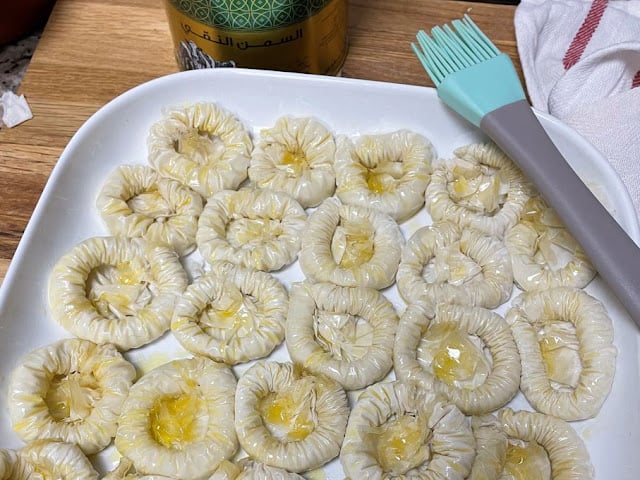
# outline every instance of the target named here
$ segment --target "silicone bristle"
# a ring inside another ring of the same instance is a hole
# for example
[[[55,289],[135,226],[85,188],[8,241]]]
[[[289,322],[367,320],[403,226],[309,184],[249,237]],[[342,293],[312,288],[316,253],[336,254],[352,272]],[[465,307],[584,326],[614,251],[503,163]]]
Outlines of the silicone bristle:
[[[436,86],[440,84],[446,76],[494,57],[501,53],[498,49],[466,13],[462,20],[453,20],[452,27],[446,24],[442,27],[437,26],[431,29],[431,36],[420,30],[416,36],[418,44],[411,44],[413,50]]]

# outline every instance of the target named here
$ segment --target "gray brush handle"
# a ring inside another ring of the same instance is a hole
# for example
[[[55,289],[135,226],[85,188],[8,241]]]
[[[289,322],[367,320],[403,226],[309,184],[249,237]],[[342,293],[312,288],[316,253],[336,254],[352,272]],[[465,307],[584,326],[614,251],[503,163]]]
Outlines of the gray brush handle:
[[[640,326],[640,249],[580,179],[555,146],[543,128],[527,102],[522,100],[501,107],[484,116],[479,126],[521,169],[555,211],[568,230],[580,244],[594,266],[636,323]]]

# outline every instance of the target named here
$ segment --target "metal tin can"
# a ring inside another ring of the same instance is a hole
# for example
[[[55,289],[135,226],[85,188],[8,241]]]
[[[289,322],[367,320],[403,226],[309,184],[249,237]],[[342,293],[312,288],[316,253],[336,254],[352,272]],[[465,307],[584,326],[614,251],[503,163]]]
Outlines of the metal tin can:
[[[335,75],[340,72],[347,52],[347,0],[165,0],[165,6],[179,66],[184,70],[220,66],[232,66],[320,74]]]

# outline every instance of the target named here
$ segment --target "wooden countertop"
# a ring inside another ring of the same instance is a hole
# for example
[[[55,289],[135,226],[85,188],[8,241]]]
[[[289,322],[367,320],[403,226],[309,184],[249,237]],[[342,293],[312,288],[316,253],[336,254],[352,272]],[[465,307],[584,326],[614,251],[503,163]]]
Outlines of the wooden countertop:
[[[13,129],[0,129],[0,281],[4,278],[11,259],[51,171],[63,149],[77,129],[95,112],[106,103],[123,92],[147,80],[178,71],[173,55],[172,46],[162,0],[58,0],[41,38],[20,90],[26,96],[34,115],[33,119]],[[513,22],[515,6],[479,3],[456,0],[349,0],[349,26],[350,48],[343,70],[343,76],[355,78],[420,85],[432,85],[409,47],[417,31],[448,22],[468,12],[501,50],[511,56],[519,69]]]

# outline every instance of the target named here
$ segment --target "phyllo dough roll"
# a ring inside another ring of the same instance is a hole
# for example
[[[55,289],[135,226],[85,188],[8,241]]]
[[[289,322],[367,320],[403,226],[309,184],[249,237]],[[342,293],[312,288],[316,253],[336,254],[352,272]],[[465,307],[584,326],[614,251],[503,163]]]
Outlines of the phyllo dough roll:
[[[294,364],[260,360],[245,372],[238,381],[235,411],[236,429],[241,446],[253,458],[266,464],[298,473],[317,468],[338,456],[346,427],[349,411],[346,393],[338,383],[326,377],[313,374]]]
[[[415,384],[397,381],[376,384],[369,387],[360,395],[351,413],[340,459],[346,475],[353,479],[368,480],[387,478],[410,479],[435,479],[462,480],[468,476],[475,454],[474,438],[468,420],[457,408],[432,391],[425,390]]]
[[[210,262],[222,260],[265,271],[273,271],[278,270],[294,262],[300,249],[301,236],[307,217],[303,208],[295,199],[286,193],[260,189],[242,189],[238,191],[225,190],[216,194],[209,199],[200,218],[196,237],[197,245],[204,258]]]
[[[249,178],[257,187],[286,192],[298,201],[304,208],[316,206],[332,195],[335,189],[334,157],[335,153],[335,144],[332,133],[317,120],[311,117],[295,118],[297,117],[280,117],[272,127],[261,131],[259,139],[251,157],[251,161],[248,171]]]
[[[474,415],[488,413],[507,404],[517,394],[520,381],[520,358],[510,327],[499,314],[483,308],[449,304],[438,304],[434,312],[427,303],[410,304],[401,318],[394,348],[394,369],[398,379],[417,382],[427,389],[440,393],[466,414]]]
[[[247,177],[247,170],[253,145],[249,132],[235,116],[213,103],[200,102],[190,105],[176,106],[164,112],[162,118],[152,125],[147,141],[149,163],[162,175],[174,179],[188,186],[206,199],[214,193],[224,189],[236,189]]]
[[[121,165],[113,171],[102,186],[96,201],[97,208],[110,233],[115,236],[142,237],[152,242],[168,244],[181,255],[185,255],[194,250],[198,219],[203,207],[202,197],[194,191],[177,181],[162,177],[150,167],[139,165]]]
[[[494,143],[472,144],[454,150],[454,158],[441,163],[434,167],[430,183],[426,190],[426,206],[434,221],[447,219],[455,222],[462,227],[471,227],[486,233],[502,238],[508,229],[518,222],[525,203],[530,196],[532,188],[516,165]]]
[[[536,412],[516,411],[506,408],[497,412],[498,421],[508,440],[505,464],[500,478],[556,480],[593,480],[595,476],[588,451],[582,439],[570,424],[556,417]]]
[[[525,292],[514,300],[505,318],[511,327],[519,350],[522,363],[521,389],[527,399],[536,410],[568,421],[581,420],[596,416],[610,392],[615,375],[617,350],[613,342],[614,335],[612,322],[603,304],[583,290],[562,287],[549,290]]]
[[[548,207],[542,198],[538,196],[527,201],[520,222],[508,231],[504,239],[512,262],[514,279],[518,286],[526,291],[535,290],[543,290],[558,287],[566,287],[583,288],[596,276],[596,271],[582,248],[568,231],[552,209]]]
[[[451,221],[441,221],[419,228],[409,239],[403,248],[396,278],[398,291],[407,303],[413,303],[425,297],[434,303],[442,302],[483,307],[493,309],[509,300],[513,287],[511,260],[505,245],[500,239],[471,228],[461,229]]]
[[[76,444],[46,440],[36,440],[17,450],[0,449],[0,480],[28,480],[45,479],[68,480],[98,480],[99,475],[88,458]]]
[[[208,480],[305,480],[300,474],[293,473],[281,468],[271,466],[259,461],[254,460],[249,457],[245,457],[234,463],[227,461],[223,462]]]
[[[178,299],[172,320],[171,327],[173,334],[184,347],[197,355],[201,355],[231,365],[267,356],[283,341],[285,333],[285,325],[289,302],[287,292],[283,284],[271,274],[226,262],[214,262],[211,270],[188,286],[184,294]]]
[[[343,287],[328,283],[313,284],[305,282],[292,285],[290,292],[290,306],[286,324],[286,345],[292,360],[301,364],[313,372],[323,374],[337,381],[347,390],[361,389],[384,378],[392,368],[392,355],[398,317],[392,304],[377,290],[364,287]]]
[[[330,282],[338,285],[351,287],[360,286],[381,289],[388,287],[394,282],[404,240],[398,224],[389,215],[369,208],[342,204],[338,199],[333,197],[324,201],[310,216],[305,230],[302,236],[302,246],[299,259],[301,269],[309,280],[315,282]]]
[[[236,378],[229,367],[203,357],[174,360],[153,369],[136,382],[124,404],[115,440],[115,446],[121,454],[131,460],[137,472],[143,474],[163,475],[172,478],[187,480],[207,479],[222,461],[232,458],[238,447],[234,426],[234,398],[236,386]]]
[[[111,237],[92,237],[81,242],[60,258],[54,266],[49,279],[49,303],[52,317],[74,335],[99,343],[112,343],[122,350],[139,347],[156,339],[169,330],[175,301],[188,285],[187,275],[175,251],[167,246],[149,243],[141,238]]]
[[[476,454],[468,480],[499,480],[503,471],[506,460],[508,445],[507,435],[503,430],[499,420],[492,414],[476,416],[471,417],[471,425],[476,444]],[[516,480],[521,480],[516,477]]]
[[[400,130],[388,133],[364,135],[353,141],[345,136],[338,137],[335,164],[337,189],[336,193],[343,203],[368,207],[386,213],[399,222],[405,221],[421,209],[425,201],[425,190],[430,180],[431,166],[435,153],[431,142],[420,134],[407,130]]]
[[[136,377],[135,367],[123,358],[113,345],[98,345],[85,339],[70,338],[42,347],[26,355],[12,373],[9,381],[8,398],[10,419],[14,430],[26,442],[46,439],[77,444],[86,454],[94,454],[109,445],[116,432],[116,423],[124,402]]]

